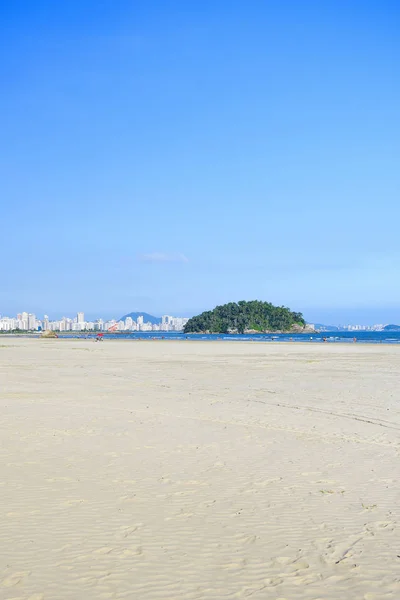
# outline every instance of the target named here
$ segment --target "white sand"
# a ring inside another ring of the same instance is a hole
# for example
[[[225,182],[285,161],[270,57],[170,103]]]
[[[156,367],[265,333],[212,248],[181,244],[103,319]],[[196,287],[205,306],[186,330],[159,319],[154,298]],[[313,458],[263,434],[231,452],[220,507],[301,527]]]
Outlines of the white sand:
[[[322,344],[318,345],[214,342],[158,342],[30,340],[0,339],[1,441],[0,470],[0,598],[10,600],[94,600],[127,598],[136,600],[275,599],[337,599],[344,600],[400,598],[400,542],[399,521],[400,347]]]

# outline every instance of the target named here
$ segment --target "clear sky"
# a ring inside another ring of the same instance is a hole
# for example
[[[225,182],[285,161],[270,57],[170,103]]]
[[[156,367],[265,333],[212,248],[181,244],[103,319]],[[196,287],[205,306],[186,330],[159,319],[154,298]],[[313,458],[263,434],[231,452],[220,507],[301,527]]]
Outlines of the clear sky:
[[[12,314],[24,310],[55,317],[83,310],[90,317],[116,317],[133,310],[190,315],[228,301],[263,299],[301,311],[310,322],[400,322],[400,36],[400,3],[396,0],[199,0],[71,0],[67,2],[15,0],[0,3],[0,136],[1,252],[0,314]]]

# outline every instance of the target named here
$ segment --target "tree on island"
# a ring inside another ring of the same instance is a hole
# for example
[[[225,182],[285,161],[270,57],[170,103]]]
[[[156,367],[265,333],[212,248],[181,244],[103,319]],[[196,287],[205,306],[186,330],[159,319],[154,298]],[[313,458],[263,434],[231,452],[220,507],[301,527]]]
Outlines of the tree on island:
[[[203,332],[218,333],[225,333],[234,332],[243,333],[246,331],[269,332],[282,331],[290,331],[293,327],[298,326],[302,328],[306,325],[302,313],[293,312],[288,308],[283,306],[279,307],[273,305],[270,303],[256,300],[254,301],[240,301],[237,303],[232,302],[227,304],[215,307],[212,311],[207,311],[191,318],[185,326],[184,333],[199,333]]]

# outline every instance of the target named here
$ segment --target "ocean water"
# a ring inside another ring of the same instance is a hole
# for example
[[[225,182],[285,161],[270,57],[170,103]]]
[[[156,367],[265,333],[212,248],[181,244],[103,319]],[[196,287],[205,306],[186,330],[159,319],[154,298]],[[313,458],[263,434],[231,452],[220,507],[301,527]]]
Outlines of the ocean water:
[[[324,337],[327,343],[353,343],[355,337],[358,343],[373,343],[400,344],[400,332],[336,332],[331,332],[299,334],[191,334],[187,334],[176,332],[141,332],[104,334],[104,340],[113,339],[136,340],[149,340],[153,339],[160,340],[168,340],[225,341],[278,342],[286,342],[291,341],[296,342],[319,343],[324,343]],[[97,333],[75,333],[60,334],[60,338],[83,338],[90,339],[96,337]]]

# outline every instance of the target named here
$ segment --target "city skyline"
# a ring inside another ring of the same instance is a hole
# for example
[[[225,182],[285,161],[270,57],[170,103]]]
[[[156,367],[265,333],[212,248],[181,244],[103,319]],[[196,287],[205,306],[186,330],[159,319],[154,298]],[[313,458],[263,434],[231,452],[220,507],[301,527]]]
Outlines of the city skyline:
[[[159,319],[160,323],[155,323],[151,321],[145,321],[145,313],[134,319],[129,315],[123,319],[107,319],[85,320],[84,312],[78,312],[74,318],[64,316],[59,319],[50,319],[48,315],[44,313],[43,318],[38,318],[35,313],[29,313],[25,311],[14,316],[0,315],[0,331],[53,331],[62,332],[97,331],[108,332],[139,331],[143,332],[156,331],[182,331],[189,318],[177,317],[169,315],[163,315]]]
[[[40,330],[69,331],[105,331],[109,330],[124,331],[182,331],[190,317],[176,317],[164,314],[160,317],[150,314],[146,311],[134,311],[139,316],[134,320],[129,314],[125,318],[111,319],[99,317],[95,319],[85,319],[84,311],[78,311],[75,317],[64,316],[52,319],[45,313],[42,319],[35,314],[24,311],[13,316],[4,315],[0,313],[0,331],[25,330],[29,331]],[[381,331],[388,324],[397,324],[393,322],[375,323],[323,323],[318,322],[318,326],[325,328],[332,326],[345,331]],[[146,314],[153,319],[158,319],[159,323],[144,320]],[[316,322],[307,321],[307,323],[314,326]]]
[[[305,319],[308,323],[320,323],[326,325],[340,326],[347,325],[356,325],[361,324],[371,326],[379,323],[392,324],[396,324],[400,323],[400,302],[398,306],[388,307],[381,309],[370,310],[362,306],[353,308],[337,310],[318,308],[308,311],[299,310],[303,315]],[[118,309],[95,310],[90,308],[84,309],[84,313],[90,321],[95,321],[100,318],[107,320],[119,319],[121,315],[127,314],[130,312],[147,313],[157,318],[161,318],[163,314],[179,314],[184,318],[189,318],[208,310],[212,310],[217,304],[209,306],[201,306],[194,310],[171,310],[167,307],[158,311],[152,309],[148,307],[144,310],[127,310],[125,306]],[[32,307],[31,312],[37,315],[43,315],[49,312],[49,316],[54,320],[59,320],[65,315],[77,315],[79,310],[75,309],[55,310],[48,310],[41,308]],[[13,307],[9,308],[3,304],[0,308],[0,315],[16,315],[24,311],[25,303],[18,302],[19,310]],[[292,308],[289,302],[289,307]]]

